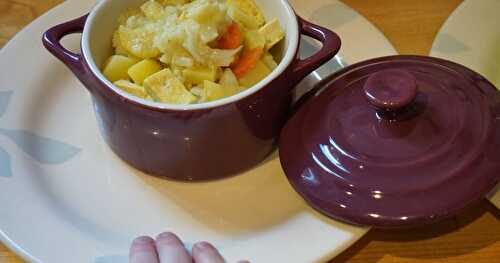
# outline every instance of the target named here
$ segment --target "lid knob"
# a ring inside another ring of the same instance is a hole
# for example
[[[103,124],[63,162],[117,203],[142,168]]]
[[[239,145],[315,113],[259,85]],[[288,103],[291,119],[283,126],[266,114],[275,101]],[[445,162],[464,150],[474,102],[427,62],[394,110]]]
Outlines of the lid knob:
[[[397,111],[411,104],[417,94],[417,85],[415,77],[407,71],[398,69],[390,69],[386,70],[383,70],[373,74],[369,77],[364,85],[365,96],[372,105],[379,109],[387,111]]]

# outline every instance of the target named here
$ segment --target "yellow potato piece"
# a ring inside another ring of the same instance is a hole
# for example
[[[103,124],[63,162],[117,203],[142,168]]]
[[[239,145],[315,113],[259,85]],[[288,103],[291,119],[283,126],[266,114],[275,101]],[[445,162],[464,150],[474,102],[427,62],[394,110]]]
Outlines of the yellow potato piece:
[[[160,56],[160,50],[154,46],[154,40],[156,32],[150,28],[145,26],[137,28],[132,29],[124,26],[120,26],[118,30],[119,30],[119,34],[121,45],[127,52],[136,57],[143,58],[154,58]]]
[[[155,60],[149,59],[145,59],[129,68],[128,73],[128,74],[133,81],[137,84],[142,85],[145,79],[148,77],[161,70],[162,68],[161,64]]]
[[[201,68],[185,69],[183,71],[183,76],[186,82],[194,84],[201,84],[206,80],[210,81],[215,82],[217,74],[217,67],[199,67]]]
[[[269,75],[272,71],[266,66],[264,62],[260,61],[258,61],[255,67],[244,76],[243,77],[239,79],[239,83],[245,87],[249,88],[253,86]]]
[[[139,60],[125,56],[121,55],[114,55],[109,58],[104,67],[103,72],[104,75],[109,81],[114,82],[120,80],[129,80],[128,74],[128,70],[135,64],[139,62]]]
[[[270,53],[266,52],[266,54],[265,52],[262,58],[262,61],[269,69],[274,70],[278,65],[274,58]]]
[[[146,99],[149,95],[148,95],[143,87],[136,84],[130,82],[126,80],[120,80],[115,82],[114,81],[114,85],[118,87],[124,91],[138,97]]]
[[[260,31],[256,30],[249,30],[251,31],[246,31],[244,34],[244,44],[246,49],[254,49],[259,48],[264,49],[264,48],[266,44],[266,37]]]
[[[222,86],[218,84],[211,81],[205,80],[203,83],[203,88],[202,97],[201,101],[204,102],[214,101],[225,97],[228,96]]]
[[[265,23],[265,19],[261,11],[257,5],[253,0],[228,0],[227,3],[230,8],[235,7],[243,12],[246,16],[251,16],[257,26],[258,27],[264,24]]]
[[[268,50],[270,49],[279,42],[285,37],[285,34],[282,29],[279,20],[275,19],[272,20],[265,25],[259,29],[259,31],[266,39],[266,49]]]
[[[228,10],[228,14],[230,18],[242,25],[244,27],[250,29],[258,29],[260,25],[258,22],[253,16],[246,13],[237,7],[235,6],[229,6]]]

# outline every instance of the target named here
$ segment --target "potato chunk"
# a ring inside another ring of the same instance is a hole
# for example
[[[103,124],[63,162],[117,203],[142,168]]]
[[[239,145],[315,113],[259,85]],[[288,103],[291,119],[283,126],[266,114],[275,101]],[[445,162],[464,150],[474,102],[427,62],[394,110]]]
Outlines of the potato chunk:
[[[135,83],[139,85],[142,85],[145,79],[151,75],[161,70],[162,68],[161,64],[155,60],[149,59],[145,59],[129,68],[128,73],[130,77],[134,82]]]
[[[130,67],[139,62],[139,60],[125,56],[121,55],[112,55],[105,64],[104,68],[103,73],[107,79],[113,82],[120,80],[129,80],[128,73],[127,73]]]
[[[266,52],[263,56],[262,58],[262,62],[264,62],[264,63],[269,69],[274,70],[278,65],[274,58],[270,53]]]
[[[259,82],[266,77],[271,73],[271,71],[263,62],[259,60],[254,68],[246,74],[246,75],[239,79],[240,84],[247,88],[251,87]]]
[[[201,68],[185,69],[183,71],[183,76],[185,80],[186,81],[193,84],[201,84],[206,80],[210,81],[215,82],[217,74],[217,68],[215,67],[199,67]]]
[[[245,48],[248,49],[264,49],[266,45],[266,38],[264,34],[257,30],[253,30],[245,32],[244,36],[244,40]]]

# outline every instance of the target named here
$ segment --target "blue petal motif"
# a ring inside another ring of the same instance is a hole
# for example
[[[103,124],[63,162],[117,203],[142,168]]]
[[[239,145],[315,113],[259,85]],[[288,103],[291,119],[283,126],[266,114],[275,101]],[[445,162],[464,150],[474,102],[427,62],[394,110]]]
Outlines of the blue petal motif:
[[[124,256],[115,255],[111,256],[107,256],[99,257],[95,259],[94,263],[128,263],[128,256]]]
[[[12,176],[12,172],[10,160],[10,156],[4,149],[0,147],[0,177],[10,177]]]
[[[46,137],[39,136],[30,132],[22,130],[14,130],[0,129],[0,134],[4,135],[13,141],[17,145],[27,154],[38,161],[45,164],[61,164],[75,157],[81,150],[81,149],[66,143]]]
[[[10,101],[11,97],[13,93],[13,91],[0,91],[0,117],[6,112],[8,105]]]

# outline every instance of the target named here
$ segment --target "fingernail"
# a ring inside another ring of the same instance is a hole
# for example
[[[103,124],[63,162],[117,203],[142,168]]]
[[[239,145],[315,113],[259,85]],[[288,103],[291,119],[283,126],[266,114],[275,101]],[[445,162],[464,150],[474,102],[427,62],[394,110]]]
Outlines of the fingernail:
[[[135,239],[134,238],[133,244],[145,244],[154,243],[154,241],[151,237],[147,236],[143,236],[139,237]]]
[[[206,249],[215,249],[210,243],[206,242],[198,242],[200,243],[196,243],[195,246],[196,247],[199,249],[205,250]]]
[[[173,233],[169,232],[166,232],[159,234],[156,239],[157,244],[173,245],[177,245],[182,243],[182,241]]]

